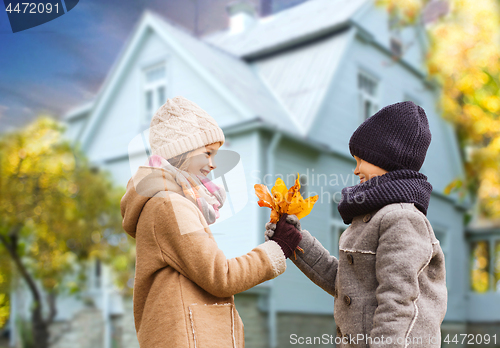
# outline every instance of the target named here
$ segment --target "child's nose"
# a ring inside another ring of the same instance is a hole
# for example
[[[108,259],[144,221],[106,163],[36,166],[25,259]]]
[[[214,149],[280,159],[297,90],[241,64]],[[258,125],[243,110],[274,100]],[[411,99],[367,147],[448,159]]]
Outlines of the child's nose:
[[[211,157],[209,160],[209,164],[212,169],[218,168],[217,167],[213,159]]]

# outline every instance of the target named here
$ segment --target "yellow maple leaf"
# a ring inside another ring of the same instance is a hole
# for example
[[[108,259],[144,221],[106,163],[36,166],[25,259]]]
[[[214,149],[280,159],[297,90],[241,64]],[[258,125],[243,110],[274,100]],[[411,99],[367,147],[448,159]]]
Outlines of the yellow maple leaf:
[[[286,210],[287,202],[286,203],[287,192],[288,190],[285,184],[281,178],[277,178],[277,179],[273,188],[271,189],[272,197],[275,203],[276,210],[279,214]]]
[[[288,190],[282,178],[277,178],[275,183],[270,192],[266,186],[261,184],[254,185],[255,193],[259,197],[258,206],[271,208],[270,222],[276,223],[283,214],[295,215],[300,219],[308,215],[311,211],[315,203],[318,199],[318,195],[305,199],[301,196],[300,187],[299,175],[297,172],[297,178],[294,185]]]

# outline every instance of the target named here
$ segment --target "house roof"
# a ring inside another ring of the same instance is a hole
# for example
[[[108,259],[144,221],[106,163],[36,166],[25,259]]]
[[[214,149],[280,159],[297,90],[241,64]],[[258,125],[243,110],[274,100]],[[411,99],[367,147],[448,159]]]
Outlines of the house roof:
[[[314,120],[336,73],[349,44],[355,33],[355,29],[349,29],[335,35],[315,41],[307,45],[303,45],[288,51],[284,54],[275,55],[255,61],[255,66],[261,78],[270,88],[294,118],[306,134]]]
[[[236,34],[226,30],[205,36],[204,40],[220,48],[237,56],[247,58],[265,54],[307,41],[319,36],[334,32],[347,25],[352,16],[365,4],[371,2],[367,0],[310,0],[301,4],[271,16],[259,19],[255,25],[241,33]]]
[[[79,118],[87,115],[92,109],[92,108],[95,104],[95,100],[94,99],[92,100],[87,102],[83,104],[78,105],[75,107],[69,110],[64,116],[64,120],[66,121]]]
[[[298,124],[295,124],[294,120],[277,101],[263,82],[251,67],[244,61],[237,57],[192,36],[180,28],[173,25],[154,13],[150,13],[151,17],[161,26],[162,30],[179,43],[182,43],[182,48],[186,51],[214,78],[227,88],[229,93],[243,104],[249,110],[249,114],[244,115],[243,119],[246,120],[257,116],[261,117],[264,121],[277,127],[285,127],[291,131],[296,133],[300,133]]]
[[[258,21],[254,27],[240,34],[233,35],[226,31],[201,39],[195,37],[147,9],[140,20],[98,94],[93,105],[88,104],[83,109],[88,110],[90,115],[79,139],[85,148],[104,113],[105,107],[121,74],[128,73],[126,67],[149,29],[155,32],[185,60],[234,107],[242,121],[257,117],[274,126],[299,135],[305,135],[314,119],[347,46],[351,30],[347,32],[351,19],[369,0],[311,0],[300,5]],[[284,54],[269,55],[249,64],[245,59],[252,55],[286,48],[289,50]],[[66,116],[68,120],[75,118],[76,114],[72,112]]]
[[[147,30],[153,30],[186,60],[217,90],[225,97],[229,104],[233,105],[243,120],[260,117],[266,122],[279,128],[285,127],[290,131],[297,134],[301,134],[300,128],[295,121],[276,100],[262,81],[249,65],[239,58],[194,37],[150,11],[145,11],[129,40],[113,67],[105,82],[98,93],[94,106],[88,103],[78,109],[90,111],[88,120],[85,125],[80,140],[85,148],[104,113],[105,105],[109,102],[111,94],[122,74],[127,73],[126,67],[133,58],[133,54],[147,34]],[[73,110],[64,117],[68,120],[72,119],[76,116]]]

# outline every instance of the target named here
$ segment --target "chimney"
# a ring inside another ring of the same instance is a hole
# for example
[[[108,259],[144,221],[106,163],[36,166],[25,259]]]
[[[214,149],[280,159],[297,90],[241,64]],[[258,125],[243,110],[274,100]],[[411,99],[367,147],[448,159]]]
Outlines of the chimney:
[[[229,16],[230,21],[229,24],[229,28],[230,32],[235,34],[243,32],[249,28],[254,25],[257,20],[257,13],[254,5],[248,1],[242,0],[238,0],[230,3],[226,5],[226,10]]]
[[[261,12],[261,16],[264,17],[265,17],[272,14],[273,10],[272,12],[273,5],[272,4],[272,0],[261,0],[260,4]]]

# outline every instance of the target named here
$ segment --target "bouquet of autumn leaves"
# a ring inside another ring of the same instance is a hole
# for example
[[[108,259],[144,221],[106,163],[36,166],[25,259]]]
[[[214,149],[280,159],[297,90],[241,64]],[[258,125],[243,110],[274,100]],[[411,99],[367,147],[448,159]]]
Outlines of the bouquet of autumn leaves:
[[[283,214],[294,215],[299,219],[308,215],[311,211],[318,198],[318,195],[304,199],[300,192],[299,174],[297,172],[297,177],[293,186],[288,189],[282,179],[278,177],[270,192],[266,185],[260,184],[254,185],[255,192],[259,199],[258,204],[261,207],[266,207],[271,208],[270,222],[276,224],[277,222]],[[299,247],[296,248],[303,252],[303,250]]]

